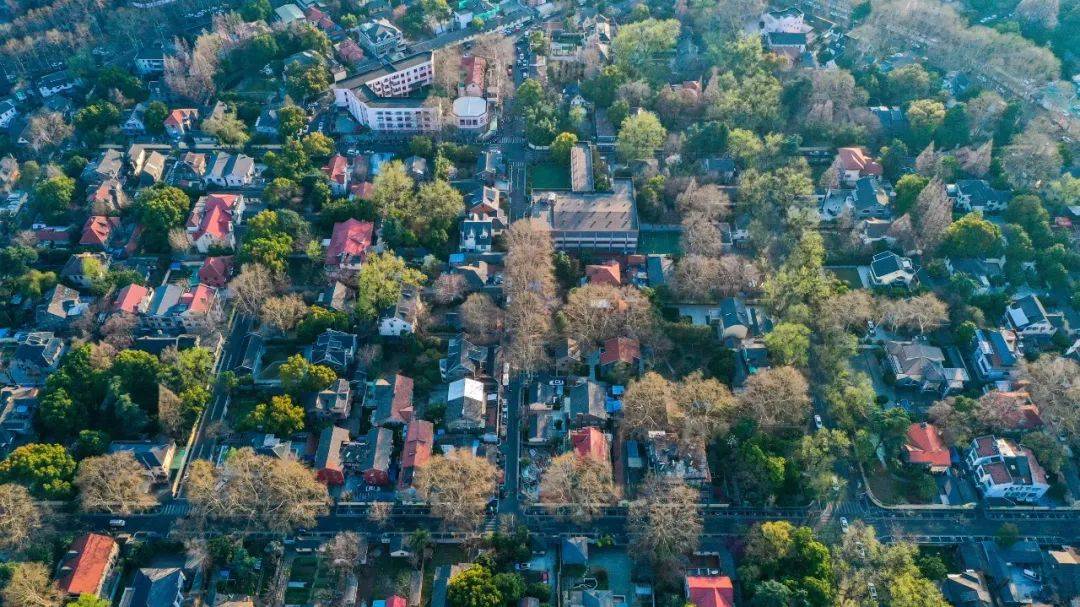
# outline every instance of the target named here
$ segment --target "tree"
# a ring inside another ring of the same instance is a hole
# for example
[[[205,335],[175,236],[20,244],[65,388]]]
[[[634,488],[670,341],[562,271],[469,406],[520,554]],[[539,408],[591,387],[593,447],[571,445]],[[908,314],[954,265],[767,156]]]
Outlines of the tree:
[[[278,131],[281,136],[286,138],[295,137],[307,126],[308,120],[306,112],[302,109],[292,104],[287,104],[278,110]]]
[[[332,368],[326,366],[314,364],[310,362],[300,354],[293,354],[280,367],[279,372],[283,389],[290,394],[303,394],[320,391],[329,386],[338,377]]]
[[[995,534],[995,541],[1000,545],[1007,548],[1019,541],[1020,537],[1020,532],[1018,527],[1012,523],[1004,523],[997,531]]]
[[[553,458],[545,469],[540,484],[540,500],[557,512],[560,508],[568,509],[570,518],[576,522],[583,523],[588,522],[600,514],[605,506],[614,502],[619,494],[613,482],[610,460],[590,456],[580,457],[576,452],[572,451]]]
[[[59,499],[67,497],[71,492],[71,481],[74,476],[76,466],[75,461],[63,445],[32,443],[15,448],[4,461],[0,461],[0,483],[14,482],[23,485],[35,496],[50,499]]]
[[[666,62],[659,60],[662,56],[672,51],[675,47],[680,30],[680,23],[674,19],[664,20],[648,19],[634,23],[626,24],[620,28],[612,42],[612,52],[615,64],[622,72],[634,77],[644,77],[660,83],[666,70],[664,66]]]
[[[326,557],[332,567],[340,573],[346,573],[356,570],[360,564],[361,556],[361,538],[357,533],[350,531],[340,531],[325,545]]]
[[[63,217],[68,211],[72,203],[76,185],[74,180],[66,176],[61,175],[46,179],[36,184],[33,191],[31,201],[31,207],[48,221],[54,221]]]
[[[773,331],[767,334],[765,338],[765,344],[773,361],[779,365],[788,365],[798,367],[806,367],[808,363],[810,343],[810,328],[798,323],[780,323],[774,327]]]
[[[294,329],[297,325],[308,313],[308,308],[301,297],[295,293],[281,296],[271,297],[264,300],[260,314],[261,321],[281,332],[286,333]]]
[[[64,595],[52,580],[49,569],[45,564],[34,562],[12,564],[8,582],[0,593],[0,597],[5,605],[32,607],[61,607]]]
[[[1038,462],[1048,471],[1056,475],[1061,473],[1062,467],[1069,458],[1063,446],[1051,436],[1044,432],[1032,432],[1025,435],[1022,440],[1024,446],[1030,448],[1034,453]]]
[[[151,243],[155,242],[164,243],[171,228],[182,225],[190,210],[191,203],[189,197],[181,189],[160,183],[140,191],[136,197],[134,205],[135,212],[144,231],[144,242]]]
[[[935,140],[942,149],[952,149],[968,144],[970,140],[969,123],[965,104],[957,103],[946,110],[942,121],[935,133]]]
[[[391,161],[382,166],[379,173],[373,181],[373,185],[371,199],[381,217],[395,216],[397,217],[414,215],[414,182],[407,172],[403,163],[399,161]]]
[[[571,152],[572,148],[577,144],[578,140],[576,133],[564,132],[556,136],[551,145],[550,153],[552,158],[561,165],[569,165]]]
[[[203,121],[201,127],[203,131],[217,137],[221,143],[231,146],[243,146],[250,138],[245,123],[237,117],[235,110],[230,110],[209,117]]]
[[[600,343],[612,338],[627,337],[651,344],[657,342],[660,336],[655,310],[648,299],[635,287],[615,287],[608,285],[589,283],[570,292],[560,314],[565,318],[565,332],[583,346]]]
[[[513,223],[506,233],[507,252],[505,264],[505,281],[503,290],[508,302],[506,314],[506,330],[509,338],[506,347],[508,362],[516,369],[528,372],[540,369],[548,360],[545,344],[554,332],[551,311],[555,297],[555,281],[553,261],[554,249],[550,233],[544,224],[536,220],[520,220]]]
[[[1002,173],[1015,189],[1034,189],[1061,175],[1063,161],[1058,147],[1052,137],[1033,122],[1014,138],[1013,142],[1005,148],[1001,160]]]
[[[28,490],[22,485],[11,483],[0,484],[0,551],[5,552],[17,553],[24,549],[34,535],[39,532],[42,525],[42,513]]]
[[[447,587],[447,597],[452,607],[500,607],[503,603],[503,597],[495,584],[490,570],[480,565],[475,564],[451,577]]]
[[[931,92],[931,82],[930,75],[922,65],[916,64],[910,64],[891,71],[887,77],[887,86],[892,102],[902,104],[915,99],[928,97]]]
[[[293,61],[287,65],[285,69],[286,87],[289,95],[296,99],[305,100],[328,89],[331,83],[331,79],[327,70],[320,62],[306,67],[298,61]]]
[[[424,279],[423,273],[406,266],[404,261],[390,250],[368,256],[359,273],[357,296],[357,312],[363,319],[371,321],[376,319],[381,312],[393,305],[399,300],[405,287],[418,287]]]
[[[307,134],[301,139],[304,150],[310,158],[326,158],[334,153],[334,141],[329,136],[317,131]]]
[[[932,137],[945,118],[946,112],[944,105],[939,101],[927,99],[920,99],[911,103],[906,113],[910,127],[912,142],[917,147],[927,143]]]
[[[268,0],[249,0],[243,4],[240,10],[241,15],[245,21],[269,20],[273,12],[272,6]]]
[[[894,211],[898,216],[907,213],[913,206],[920,193],[929,183],[929,179],[920,175],[913,173],[902,176],[896,183],[895,187],[896,195],[894,207]]]
[[[98,597],[92,594],[85,593],[80,595],[77,600],[68,603],[67,607],[110,607],[111,603],[109,600]]]
[[[996,225],[984,219],[981,212],[976,211],[968,214],[949,225],[945,233],[943,245],[943,250],[946,254],[961,257],[970,257],[983,258],[1000,256],[1004,249],[1001,229]]]
[[[257,263],[247,263],[242,266],[240,273],[229,282],[229,290],[233,298],[238,311],[250,315],[257,315],[261,311],[262,305],[266,298],[278,290],[277,283],[274,276],[267,267]]]
[[[486,505],[496,489],[497,469],[487,459],[479,457],[466,450],[455,450],[447,455],[437,455],[417,471],[414,483],[418,495],[430,505],[433,515],[443,519],[448,525],[463,529],[475,529],[483,520]]]
[[[805,422],[810,412],[810,400],[807,381],[801,373],[792,367],[782,366],[759,371],[748,378],[744,391],[738,395],[738,404],[744,415],[754,420],[763,427],[798,426]]]
[[[877,318],[875,311],[876,303],[873,297],[866,289],[855,289],[829,298],[821,307],[818,326],[829,329],[846,331],[853,328],[859,331],[866,326],[867,321]]]
[[[250,529],[259,529],[276,533],[289,533],[298,527],[314,526],[316,517],[326,512],[329,501],[326,486],[317,481],[311,470],[303,464],[294,460],[259,456],[249,447],[232,452],[219,470],[207,460],[197,460],[190,465],[188,476],[188,497],[196,515],[205,519],[237,522]]]
[[[702,518],[697,504],[699,497],[697,492],[678,479],[654,476],[648,478],[643,485],[638,498],[629,504],[627,526],[632,554],[639,560],[649,564],[657,575],[669,579],[678,579],[689,557],[697,547],[703,528]]]
[[[157,499],[154,494],[146,490],[147,474],[143,465],[136,461],[131,452],[123,451],[115,453],[87,458],[80,462],[74,483],[79,490],[80,506],[84,512],[105,512],[118,515],[129,515],[157,505]]]
[[[245,425],[279,436],[286,437],[291,436],[304,429],[305,410],[302,405],[294,403],[292,397],[285,395],[272,396],[269,403],[260,403],[254,408],[245,420]]]
[[[616,144],[616,150],[622,160],[627,161],[649,158],[662,146],[667,136],[667,132],[655,114],[646,111],[637,113],[625,119],[618,133]]]

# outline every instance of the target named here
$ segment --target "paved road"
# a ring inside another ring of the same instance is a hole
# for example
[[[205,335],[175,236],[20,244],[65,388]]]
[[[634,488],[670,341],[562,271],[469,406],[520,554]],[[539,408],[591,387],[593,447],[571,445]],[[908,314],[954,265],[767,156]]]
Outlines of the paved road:
[[[503,462],[504,474],[503,495],[499,504],[499,512],[503,514],[518,514],[520,510],[519,493],[521,434],[521,415],[523,406],[524,384],[521,376],[517,376],[510,383],[505,392],[507,411],[507,424],[506,433],[503,443]]]
[[[227,412],[230,396],[224,388],[215,385],[211,403],[200,420],[198,431],[187,459],[188,462],[198,459],[211,459],[216,444],[216,438],[209,435],[207,431],[214,423],[223,419]],[[227,370],[231,370],[243,355],[243,346],[244,338],[252,328],[252,318],[237,312],[234,317],[215,370],[215,375]]]

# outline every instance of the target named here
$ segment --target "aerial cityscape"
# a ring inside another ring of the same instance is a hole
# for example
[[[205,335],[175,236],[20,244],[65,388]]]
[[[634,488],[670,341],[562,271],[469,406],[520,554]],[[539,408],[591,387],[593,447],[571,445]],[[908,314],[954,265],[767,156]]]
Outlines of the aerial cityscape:
[[[1080,0],[8,0],[0,5],[0,607],[1080,607]]]

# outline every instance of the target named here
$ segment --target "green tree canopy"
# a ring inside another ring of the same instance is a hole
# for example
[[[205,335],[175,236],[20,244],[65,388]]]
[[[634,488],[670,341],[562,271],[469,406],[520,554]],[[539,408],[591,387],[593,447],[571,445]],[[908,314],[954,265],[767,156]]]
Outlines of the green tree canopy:
[[[406,266],[405,262],[391,251],[387,251],[369,256],[361,268],[358,279],[357,310],[360,316],[367,320],[375,320],[382,311],[396,304],[402,294],[404,286],[417,287],[425,279],[422,273]]]
[[[618,134],[616,142],[616,150],[622,160],[634,160],[650,158],[663,144],[668,133],[655,114],[645,111],[627,117],[623,122]]]
[[[31,443],[17,448],[4,460],[0,464],[0,482],[13,482],[26,486],[34,496],[50,499],[61,499],[70,496],[76,465],[74,458],[62,445],[52,444]]]
[[[452,607],[500,607],[503,603],[503,598],[489,569],[475,564],[450,579],[447,590],[447,597]]]

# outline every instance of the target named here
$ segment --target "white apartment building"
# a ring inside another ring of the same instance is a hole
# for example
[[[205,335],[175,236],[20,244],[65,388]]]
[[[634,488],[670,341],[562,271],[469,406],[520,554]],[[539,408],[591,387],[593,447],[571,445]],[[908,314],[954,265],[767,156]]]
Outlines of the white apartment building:
[[[431,52],[417,54],[397,62],[387,63],[384,67],[348,78],[335,85],[335,101],[338,107],[345,107],[359,123],[375,131],[426,131],[437,130],[441,125],[441,113],[438,107],[428,107],[422,89],[432,84],[434,76],[434,68]]]
[[[974,474],[976,485],[986,498],[1000,498],[1025,502],[1034,502],[1042,498],[1049,488],[1046,472],[1038,462],[1030,449],[1019,445],[1008,439],[988,435],[975,438],[972,442],[966,458],[967,462]]]

